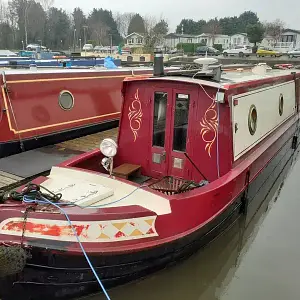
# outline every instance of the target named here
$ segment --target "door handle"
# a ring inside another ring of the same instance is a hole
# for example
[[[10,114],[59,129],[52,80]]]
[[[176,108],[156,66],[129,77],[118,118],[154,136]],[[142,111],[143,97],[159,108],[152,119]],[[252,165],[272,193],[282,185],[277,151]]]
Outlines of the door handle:
[[[163,151],[161,156],[163,161],[167,160],[166,159],[166,151]]]

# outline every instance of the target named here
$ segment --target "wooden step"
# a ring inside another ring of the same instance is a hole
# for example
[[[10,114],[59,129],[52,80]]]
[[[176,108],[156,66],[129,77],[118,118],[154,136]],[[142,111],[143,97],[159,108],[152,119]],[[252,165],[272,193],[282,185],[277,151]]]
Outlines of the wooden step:
[[[138,176],[140,173],[141,166],[139,165],[129,164],[125,163],[117,167],[113,170],[113,174],[118,177],[125,179],[128,179],[128,177],[133,175]]]

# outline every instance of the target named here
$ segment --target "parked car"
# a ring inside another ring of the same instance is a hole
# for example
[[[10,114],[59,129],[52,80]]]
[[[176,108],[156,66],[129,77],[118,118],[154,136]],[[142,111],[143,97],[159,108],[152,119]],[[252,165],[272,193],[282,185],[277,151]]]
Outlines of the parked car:
[[[296,57],[300,57],[300,48],[299,48],[292,50],[288,52],[288,56],[291,58]]]
[[[271,56],[272,57],[278,57],[282,56],[282,53],[273,49],[266,47],[261,47],[257,50],[256,55],[257,53],[257,57]]]
[[[233,48],[224,50],[223,53],[224,57],[225,56],[233,55],[232,56],[238,55],[239,57],[250,56],[252,52],[252,47],[250,46],[243,45],[241,46],[237,46]]]
[[[220,53],[220,51],[212,47],[205,46],[201,46],[196,49],[196,55],[206,55],[206,52],[208,56],[218,56]]]
[[[41,48],[41,50],[45,51],[47,48],[38,44],[29,44],[26,46],[26,50],[31,51],[35,51],[39,48]]]
[[[93,45],[91,44],[85,44],[83,47],[83,51],[93,51],[94,49]]]

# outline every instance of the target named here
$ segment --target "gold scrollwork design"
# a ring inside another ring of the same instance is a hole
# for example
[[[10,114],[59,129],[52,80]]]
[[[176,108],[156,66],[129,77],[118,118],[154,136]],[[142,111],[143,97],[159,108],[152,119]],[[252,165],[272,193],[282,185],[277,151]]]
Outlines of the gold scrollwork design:
[[[216,102],[213,100],[212,104],[209,106],[199,124],[203,127],[202,128],[200,132],[202,139],[206,144],[205,149],[208,153],[209,157],[211,157],[211,149],[215,141],[217,136],[218,118],[216,109]]]
[[[142,118],[143,114],[141,104],[141,102],[139,98],[139,90],[138,88],[134,96],[134,100],[132,102],[130,107],[129,108],[128,118],[129,118],[130,127],[134,136],[134,142],[135,142],[138,136],[138,131],[140,130],[142,122]]]

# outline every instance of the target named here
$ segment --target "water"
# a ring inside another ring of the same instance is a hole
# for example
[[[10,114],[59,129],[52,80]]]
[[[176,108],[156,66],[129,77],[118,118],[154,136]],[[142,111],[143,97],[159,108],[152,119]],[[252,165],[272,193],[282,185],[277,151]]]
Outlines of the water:
[[[178,264],[174,267],[166,269],[137,282],[132,283],[113,289],[109,293],[112,300],[128,299],[133,300],[212,300],[251,300],[255,299],[272,300],[291,300],[300,298],[300,228],[298,220],[300,209],[300,196],[298,192],[298,187],[300,175],[300,160],[294,164],[290,161],[284,171],[280,176],[268,196],[257,210],[248,212],[247,217],[242,217],[225,232],[206,247],[187,260]],[[104,294],[97,294],[80,299],[91,300],[105,300]]]

